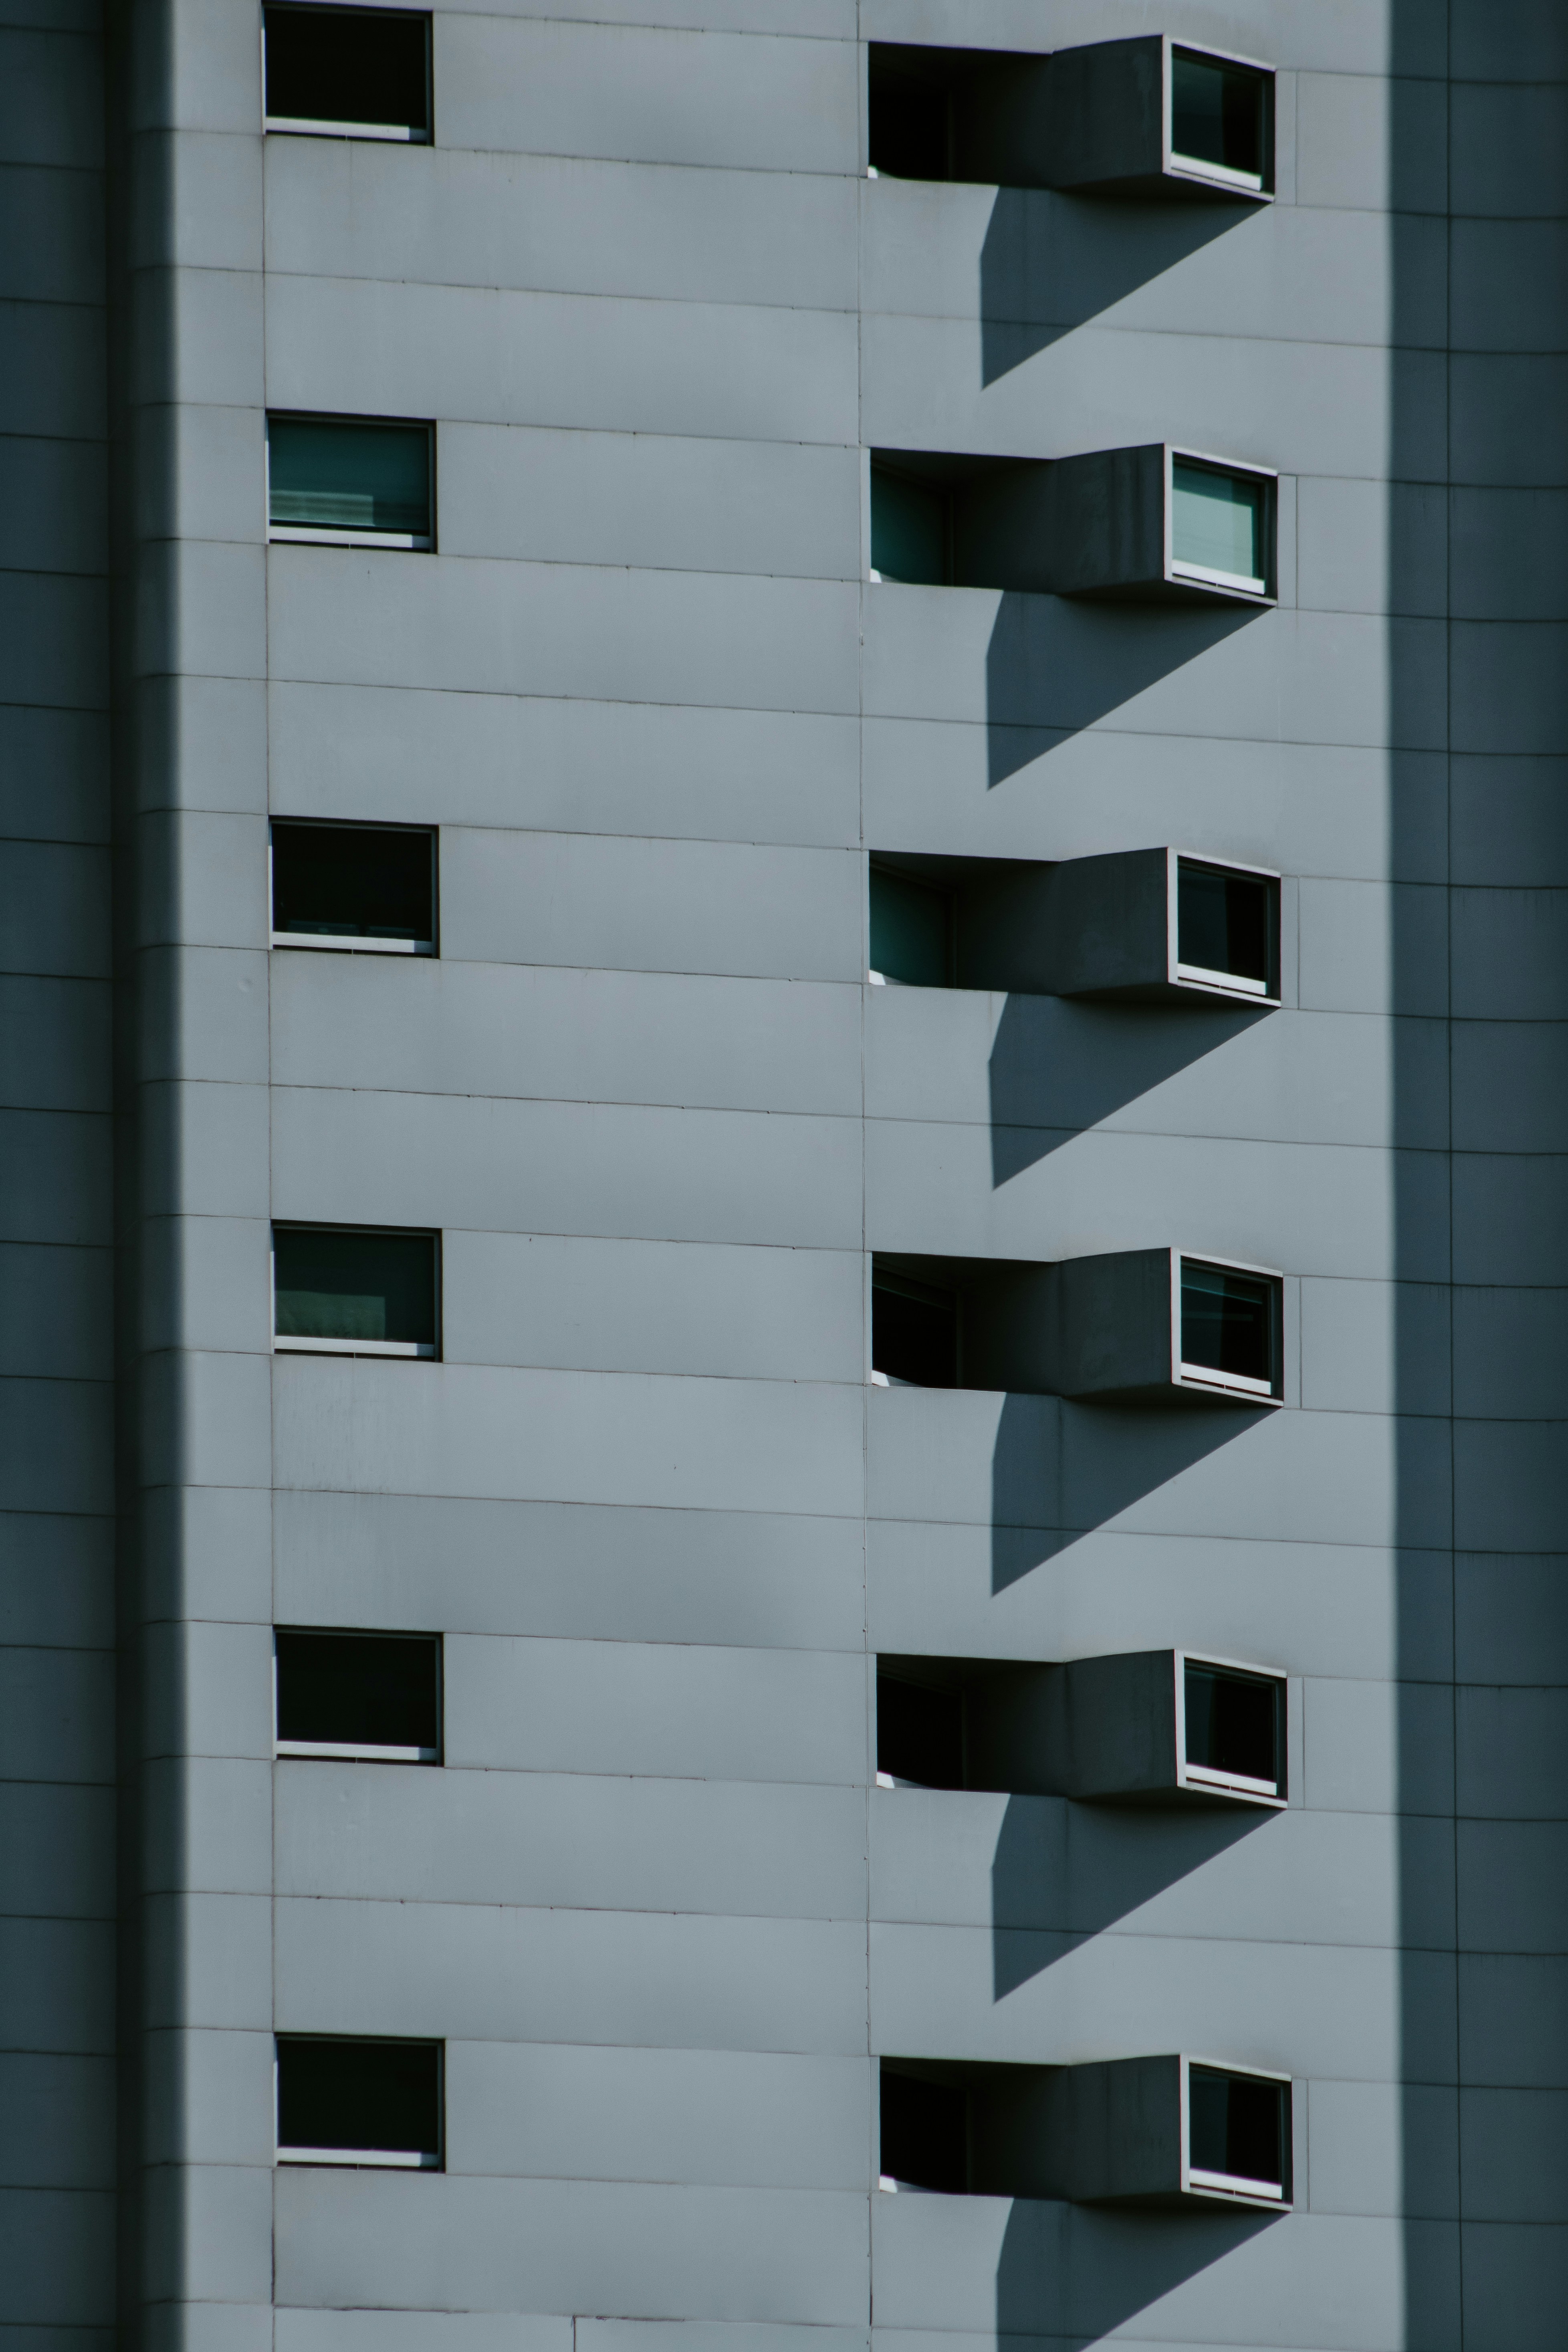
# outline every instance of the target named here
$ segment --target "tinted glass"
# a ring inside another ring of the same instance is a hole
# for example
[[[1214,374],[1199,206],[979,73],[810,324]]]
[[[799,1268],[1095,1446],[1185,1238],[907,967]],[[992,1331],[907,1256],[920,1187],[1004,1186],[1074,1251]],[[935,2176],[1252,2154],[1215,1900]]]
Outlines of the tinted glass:
[[[1178,866],[1178,961],[1186,965],[1269,984],[1271,978],[1272,887],[1268,881],[1182,862]]]
[[[877,1680],[877,1769],[894,1778],[933,1788],[956,1789],[963,1787],[963,1702],[961,1692],[941,1690],[879,1673]]]
[[[1272,1381],[1274,1362],[1274,1285],[1267,1279],[1204,1265],[1184,1259],[1182,1269],[1181,1315],[1181,1357],[1187,1364],[1262,1381]]]
[[[1277,1680],[1187,1664],[1184,1672],[1184,1706],[1186,1730],[1186,1760],[1191,1764],[1278,1785],[1280,1778],[1282,1691]]]
[[[343,1634],[279,1629],[276,1634],[278,1738],[281,1740],[359,1747],[402,1747],[435,1749],[439,1746],[439,1645],[436,1637]]]
[[[946,541],[947,499],[944,492],[876,466],[871,472],[871,567],[888,580],[916,584],[946,584],[948,577]]]
[[[937,81],[880,54],[882,45],[871,44],[869,68],[869,163],[879,173],[916,179],[941,180],[949,177],[948,94]]]
[[[1263,77],[1176,49],[1173,58],[1173,150],[1178,156],[1260,178],[1264,168],[1264,115],[1266,87]]]
[[[434,834],[418,830],[276,823],[272,826],[273,929],[288,933],[434,942]]]
[[[269,6],[265,9],[266,110],[269,117],[428,131],[428,17],[416,14]]]
[[[912,985],[946,986],[952,976],[951,940],[952,908],[952,895],[873,864],[869,874],[870,969],[899,982]]]
[[[1263,485],[1251,478],[1233,476],[1176,459],[1173,470],[1173,552],[1176,562],[1263,585]]]
[[[902,1281],[901,1277],[874,1274],[872,1297],[872,1368],[898,1382],[950,1389],[957,1383],[957,1304],[955,1296]]]
[[[269,520],[271,523],[300,528],[377,531],[426,537],[431,536],[430,435],[427,425],[274,417],[268,420]]]
[[[277,2041],[279,2147],[397,2151],[437,2156],[441,2148],[441,2052],[439,2043],[281,2037]]]
[[[1283,2182],[1285,2086],[1194,2066],[1189,2070],[1190,2114],[1189,2161],[1193,2168],[1282,2188]]]
[[[273,1227],[276,1335],[434,1345],[436,1340],[436,1244],[434,1236],[342,1228],[292,1227]]]
[[[895,2072],[884,2064],[880,2075],[880,2174],[918,2188],[952,2194],[964,2194],[968,2186],[966,2094],[960,2088],[922,2080]]]

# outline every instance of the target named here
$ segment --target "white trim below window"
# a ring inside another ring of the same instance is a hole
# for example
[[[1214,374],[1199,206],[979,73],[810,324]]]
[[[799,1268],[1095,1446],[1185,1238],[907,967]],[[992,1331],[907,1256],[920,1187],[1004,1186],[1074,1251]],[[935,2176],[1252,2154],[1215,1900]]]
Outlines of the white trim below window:
[[[1245,2177],[1205,2171],[1188,2168],[1188,2186],[1194,2189],[1207,2190],[1282,2205],[1286,2202],[1282,2184],[1251,2179]]]
[[[406,2150],[298,2147],[279,2146],[275,2158],[278,2164],[315,2165],[412,2169],[440,2169],[441,2158],[435,2153]]]
[[[431,143],[429,131],[425,128],[331,121],[315,118],[293,118],[268,115],[264,121],[264,131],[299,135],[358,139],[401,143]]]
[[[1185,1760],[1182,1768],[1185,1785],[1211,1788],[1226,1792],[1278,1799],[1279,1794],[1279,1782],[1274,1780],[1263,1780],[1205,1767]]]
[[[274,1333],[274,1352],[309,1352],[348,1356],[434,1359],[437,1352],[434,1343],[345,1339]]]
[[[1267,581],[1255,576],[1233,574],[1221,570],[1197,565],[1173,556],[1170,568],[1171,578],[1197,584],[1218,587],[1263,598],[1268,594]],[[1250,478],[1238,475],[1237,478]]]
[[[277,1757],[407,1763],[434,1763],[439,1760],[438,1749],[408,1746],[378,1746],[344,1742],[314,1742],[279,1739],[274,1744]]]
[[[1265,192],[1263,173],[1246,172],[1184,153],[1173,148],[1170,159],[1172,167],[1180,172],[1200,176],[1215,184],[1242,192],[1259,194]]]
[[[269,522],[268,531],[268,543],[295,543],[348,547],[384,548],[401,551],[431,551],[435,543],[429,535],[388,531],[340,530]]]
[[[1268,982],[1239,974],[1216,971],[1178,962],[1176,969],[1176,980],[1259,999],[1270,999],[1271,993]]]
[[[269,942],[272,947],[345,952],[434,956],[435,941],[381,939],[356,934],[294,933],[275,930],[270,933]]]
[[[1182,1361],[1178,1367],[1179,1379],[1183,1381],[1218,1391],[1270,1400],[1276,1397],[1274,1381],[1237,1374],[1226,1374],[1216,1369]]]

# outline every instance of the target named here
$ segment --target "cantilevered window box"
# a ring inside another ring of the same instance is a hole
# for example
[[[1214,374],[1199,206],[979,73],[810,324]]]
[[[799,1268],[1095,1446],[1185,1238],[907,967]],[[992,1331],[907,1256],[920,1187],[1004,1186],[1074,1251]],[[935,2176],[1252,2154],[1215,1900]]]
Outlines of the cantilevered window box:
[[[270,842],[272,946],[372,953],[432,955],[437,952],[436,828],[274,819]]]
[[[278,2163],[440,2170],[444,2158],[443,2107],[444,2045],[438,2042],[279,2034],[276,2043],[277,2159]]]
[[[426,144],[431,138],[430,17],[412,11],[286,5],[269,0],[263,12],[263,70],[266,131]]]
[[[422,551],[435,548],[434,427],[426,422],[296,415],[268,415],[267,434],[268,541]]]
[[[274,1348],[277,1351],[403,1358],[435,1358],[439,1352],[439,1239],[436,1234],[349,1226],[279,1223],[273,1226]]]
[[[277,1754],[280,1757],[396,1763],[437,1763],[441,1760],[442,1643],[437,1634],[279,1627],[275,1632],[274,1685]]]

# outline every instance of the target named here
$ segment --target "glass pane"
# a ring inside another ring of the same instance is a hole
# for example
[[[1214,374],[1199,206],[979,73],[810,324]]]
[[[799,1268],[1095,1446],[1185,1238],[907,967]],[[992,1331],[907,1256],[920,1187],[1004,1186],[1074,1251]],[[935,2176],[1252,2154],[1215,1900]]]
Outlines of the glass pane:
[[[894,1778],[931,1788],[959,1789],[963,1786],[962,1693],[936,1688],[879,1674],[877,1680],[877,1769]]]
[[[266,110],[268,116],[297,121],[327,121],[425,131],[428,130],[427,17],[418,14],[268,6],[265,11]]]
[[[1279,1686],[1274,1680],[1188,1664],[1184,1674],[1187,1763],[1210,1769],[1277,1784],[1279,1777],[1278,1728],[1279,1709]]]
[[[900,1281],[899,1277],[874,1274],[872,1298],[872,1358],[874,1369],[899,1383],[950,1388],[956,1386],[957,1357],[957,1301],[953,1296]]]
[[[1283,2184],[1284,2086],[1194,2066],[1189,2070],[1190,2124],[1189,2159],[1192,2168],[1280,2188]]]
[[[433,1236],[325,1228],[274,1227],[276,1335],[434,1345],[436,1338],[436,1247]]]
[[[871,567],[885,579],[914,584],[945,584],[947,580],[946,542],[946,499],[942,492],[878,467],[871,473]]]
[[[1178,865],[1178,961],[1181,964],[1268,984],[1270,978],[1271,886],[1266,881],[1182,862]]]
[[[1262,484],[1248,478],[1230,476],[1178,459],[1173,462],[1173,553],[1177,562],[1262,584]]]
[[[436,2043],[279,2037],[277,2044],[279,2147],[396,2151],[437,2155],[440,2152],[440,2049]]]
[[[880,2173],[910,2186],[948,2194],[963,2194],[967,2189],[967,2099],[963,2088],[907,2076],[883,2064],[880,2075]]]
[[[1176,49],[1173,58],[1172,150],[1178,156],[1261,179],[1264,164],[1264,119],[1265,84],[1262,76]]]
[[[873,865],[869,874],[870,968],[890,979],[912,985],[944,986],[951,984],[951,894]]]
[[[426,425],[273,418],[268,421],[270,521],[298,527],[430,535],[430,436]]]
[[[273,886],[273,929],[283,932],[433,942],[433,835],[425,831],[277,823],[272,827]]]
[[[1181,1354],[1184,1363],[1269,1383],[1273,1378],[1274,1286],[1267,1279],[1198,1265],[1183,1259],[1181,1301]]]
[[[368,1747],[436,1748],[438,1744],[437,1644],[433,1637],[357,1635],[280,1630],[276,1634],[278,1738],[284,1740]]]
[[[948,92],[940,83],[903,68],[887,64],[881,44],[871,44],[869,76],[869,163],[879,174],[938,181],[949,178]]]

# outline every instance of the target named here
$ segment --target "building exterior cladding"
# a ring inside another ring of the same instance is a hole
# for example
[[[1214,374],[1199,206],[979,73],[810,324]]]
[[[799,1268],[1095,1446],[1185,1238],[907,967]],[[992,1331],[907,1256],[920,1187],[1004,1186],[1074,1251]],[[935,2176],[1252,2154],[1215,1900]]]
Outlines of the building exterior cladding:
[[[997,2338],[1359,2352],[1558,2352],[1568,2271],[1568,1603],[1563,1597],[1568,705],[1568,10],[1524,0],[597,0],[434,11],[431,146],[263,135],[258,9],[229,0],[11,0],[0,35],[0,463],[4,476],[0,1491],[0,2345],[263,2352],[965,2352]],[[1156,30],[1279,67],[1278,201],[1215,210],[866,177],[868,41],[1043,51]],[[1171,1644],[1289,1669],[1289,1807],[1271,1815],[1111,1811],[1056,1798],[875,1786],[874,1656],[1065,1660]],[[1283,1006],[1264,1017],[867,983],[867,851],[1044,861],[1165,843],[1283,872]],[[1037,1262],[1170,1244],[1286,1270],[1284,1409],[1165,1412],[868,1383],[869,1252]],[[1279,470],[1279,608],[1234,617],[868,579],[869,447],[1042,458],[1166,439]],[[1293,2077],[1294,2210],[1279,2216],[879,2191],[878,2057],[1065,2064],[1181,2049]],[[273,1758],[274,1624],[439,1630],[445,1638],[445,1762],[430,1770]],[[395,960],[268,950],[268,815],[440,825],[441,955]],[[435,419],[439,552],[266,543],[267,410]],[[274,1355],[268,1274],[271,1219],[439,1230],[441,1361]],[[276,2032],[443,2040],[444,2170],[277,2167]]]

